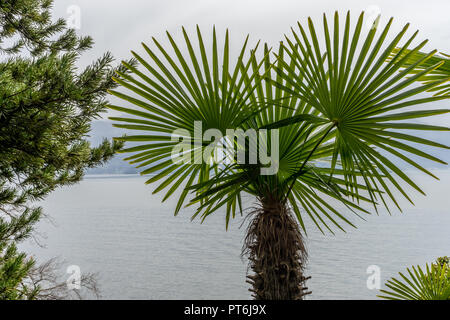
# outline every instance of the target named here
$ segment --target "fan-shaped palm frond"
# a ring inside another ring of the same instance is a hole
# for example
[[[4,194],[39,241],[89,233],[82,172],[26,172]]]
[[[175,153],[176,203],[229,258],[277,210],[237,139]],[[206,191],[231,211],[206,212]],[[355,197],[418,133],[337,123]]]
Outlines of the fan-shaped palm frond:
[[[279,77],[290,84],[274,83],[284,91],[302,100],[322,118],[330,128],[326,133],[333,136],[331,174],[336,174],[336,168],[340,167],[344,181],[352,192],[359,194],[359,188],[350,182],[356,181],[355,172],[359,172],[364,185],[374,203],[380,199],[388,209],[385,199],[385,194],[400,208],[393,191],[395,189],[412,202],[402,186],[401,181],[423,193],[419,186],[390,158],[397,158],[434,177],[432,173],[411,158],[410,154],[445,164],[446,162],[423,151],[410,143],[445,148],[449,147],[426,139],[415,133],[406,133],[407,130],[426,130],[449,131],[449,128],[403,121],[447,113],[447,109],[432,110],[428,109],[417,109],[418,105],[448,98],[444,96],[437,97],[415,98],[416,95],[445,83],[449,78],[436,79],[420,86],[415,85],[417,80],[429,75],[445,63],[439,62],[423,68],[423,64],[436,53],[434,52],[413,60],[415,54],[425,45],[426,40],[410,50],[409,48],[417,33],[406,39],[405,43],[400,45],[401,40],[405,37],[408,25],[389,42],[384,44],[393,21],[391,18],[377,38],[377,27],[372,28],[365,37],[362,36],[363,16],[362,12],[352,32],[349,12],[345,20],[344,30],[341,35],[339,16],[336,12],[331,32],[327,17],[323,16],[324,41],[321,46],[314,23],[308,19],[308,31],[299,22],[297,31],[292,28],[292,37],[286,37],[285,49],[290,59],[290,63],[279,57],[284,68],[275,68]],[[386,63],[396,46],[400,46],[400,50]],[[405,77],[411,72],[419,70],[414,76]],[[415,107],[412,111],[403,111],[407,107]],[[406,61],[410,61],[409,65],[404,69]],[[295,183],[292,190],[295,194]]]
[[[419,67],[411,71],[411,74],[416,74],[430,67],[439,63],[444,62],[440,67],[434,70],[425,76],[418,79],[426,84],[441,80],[449,79],[450,75],[450,55],[444,54],[445,53],[436,54],[430,57],[426,54],[422,52],[417,52],[413,54],[408,58],[405,64],[405,68],[411,66],[415,61],[423,59],[424,61]],[[435,92],[435,95],[440,96],[450,96],[450,82],[444,82],[440,85],[436,86],[429,89],[430,92]],[[396,55],[400,52],[400,48],[395,48],[392,56]],[[409,53],[407,50],[403,54],[405,55]]]
[[[432,264],[431,268],[427,263],[425,272],[420,266],[415,267],[413,266],[411,271],[408,267],[407,269],[408,275],[399,272],[401,279],[391,278],[385,285],[392,291],[380,290],[383,295],[379,295],[380,298],[392,300],[450,300],[450,269],[447,263],[444,264]]]
[[[295,213],[301,226],[305,231],[305,216],[309,218],[322,232],[324,228],[333,233],[332,226],[343,230],[342,223],[354,226],[346,216],[328,202],[331,198],[349,208],[351,213],[370,213],[349,200],[357,195],[351,190],[346,189],[346,182],[338,177],[331,177],[327,158],[332,156],[332,144],[333,134],[324,134],[331,129],[325,118],[321,117],[319,112],[301,99],[282,90],[276,83],[288,86],[291,84],[272,72],[274,62],[281,69],[285,69],[281,59],[273,61],[269,55],[267,43],[264,48],[264,63],[262,69],[258,68],[256,57],[252,58],[252,71],[241,73],[249,89],[253,90],[249,94],[249,105],[263,105],[259,112],[255,113],[252,118],[241,125],[243,129],[269,130],[268,139],[263,147],[270,151],[275,143],[278,150],[277,173],[269,175],[261,175],[260,170],[263,166],[259,161],[257,165],[233,163],[232,168],[221,175],[212,177],[204,184],[193,186],[192,190],[199,187],[208,189],[208,192],[200,193],[193,202],[208,198],[198,209],[197,214],[203,212],[203,219],[225,204],[229,196],[239,189],[260,199],[271,199],[279,202],[288,201]],[[296,181],[295,191],[287,197],[291,181]],[[348,183],[355,188],[366,188],[355,180]],[[274,141],[270,139],[272,130],[277,130],[278,137]],[[283,57],[284,47],[280,45],[277,55]],[[360,200],[370,202],[370,199],[360,196]],[[227,210],[227,222],[231,212]],[[355,170],[354,175],[360,175],[359,171]],[[258,144],[258,155],[262,146]]]
[[[142,44],[151,62],[132,51],[133,56],[145,67],[145,72],[125,63],[131,75],[120,73],[114,80],[130,91],[134,96],[115,91],[109,92],[139,108],[138,109],[111,105],[111,109],[131,115],[133,117],[111,117],[110,119],[117,122],[114,127],[145,132],[145,134],[121,137],[116,139],[131,142],[137,142],[141,144],[121,151],[136,153],[126,159],[132,164],[138,164],[137,168],[145,168],[140,174],[154,174],[146,183],[163,182],[153,191],[156,193],[170,186],[163,201],[170,197],[179,188],[185,188],[180,197],[176,209],[176,215],[182,206],[188,193],[187,188],[196,183],[208,181],[210,175],[218,172],[219,166],[203,160],[204,151],[208,144],[196,138],[198,132],[202,138],[204,132],[214,128],[224,135],[227,128],[236,128],[256,111],[259,106],[247,104],[248,100],[247,96],[253,89],[239,77],[242,67],[244,71],[250,68],[253,61],[245,57],[247,48],[248,36],[244,43],[234,68],[230,65],[229,48],[229,36],[227,30],[223,50],[219,53],[215,28],[213,32],[212,47],[212,59],[208,58],[201,32],[197,26],[198,49],[197,51],[183,27],[183,33],[187,50],[186,56],[168,32],[167,34],[174,57],[153,37],[157,52]],[[173,157],[174,148],[180,144],[180,139],[184,139],[184,148],[178,157]],[[240,201],[240,194],[236,194],[234,199]],[[254,57],[254,49],[250,55]]]

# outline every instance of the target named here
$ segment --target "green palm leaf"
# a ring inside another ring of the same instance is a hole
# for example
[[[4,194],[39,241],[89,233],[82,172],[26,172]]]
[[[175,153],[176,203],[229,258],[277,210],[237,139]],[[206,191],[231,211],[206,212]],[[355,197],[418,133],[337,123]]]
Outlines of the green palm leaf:
[[[378,297],[391,300],[450,300],[450,268],[448,267],[448,263],[440,264],[426,265],[426,270],[423,270],[420,266],[414,267],[413,265],[412,270],[407,267],[407,275],[399,273],[401,279],[392,278],[386,282],[386,286],[391,290],[379,290],[383,294]]]
[[[410,71],[413,75],[423,70],[439,63],[444,62],[440,67],[434,70],[425,76],[421,77],[419,80],[426,84],[432,83],[435,81],[444,80],[443,84],[436,86],[432,87],[429,91],[434,92],[436,96],[450,96],[450,83],[445,81],[447,79],[450,77],[450,55],[442,53],[430,57],[426,54],[422,52],[417,52],[413,54],[406,60],[405,67],[409,67],[416,61],[420,59],[424,59],[424,61],[417,69]],[[391,57],[398,54],[400,52],[400,48],[395,48],[393,52]],[[410,53],[404,50],[403,55]]]
[[[142,44],[150,62],[135,52],[131,53],[146,71],[142,71],[126,62],[122,63],[129,69],[130,74],[120,73],[113,79],[132,94],[126,94],[116,91],[110,91],[111,94],[135,106],[134,108],[110,105],[109,108],[130,115],[131,117],[111,117],[115,127],[143,132],[145,134],[120,137],[115,139],[130,142],[140,142],[139,146],[122,150],[122,151],[135,153],[126,159],[144,169],[141,174],[154,174],[146,183],[162,182],[153,192],[158,192],[172,185],[163,200],[167,200],[178,187],[189,188],[197,178],[198,183],[207,181],[216,168],[208,163],[196,163],[186,164],[172,160],[173,148],[180,143],[174,140],[171,134],[177,131],[180,137],[193,137],[188,154],[193,163],[195,149],[201,149],[201,155],[205,147],[204,143],[194,140],[196,122],[201,128],[202,132],[214,127],[224,133],[226,128],[235,128],[255,111],[256,106],[246,105],[246,93],[253,91],[238,77],[242,68],[249,69],[252,62],[243,60],[246,53],[248,38],[244,42],[240,55],[234,69],[229,65],[229,36],[227,31],[220,62],[215,29],[213,30],[212,49],[212,59],[208,59],[201,32],[197,26],[198,51],[183,28],[183,32],[187,54],[184,54],[168,32],[167,34],[173,53],[169,53],[157,40],[152,38],[157,51],[152,50],[147,45]],[[185,189],[180,197],[176,210],[177,215],[188,194]]]
[[[421,56],[415,55],[425,45],[425,41],[410,50],[409,46],[416,36],[417,32],[400,44],[406,33],[408,25],[389,42],[385,43],[393,20],[391,19],[378,35],[377,23],[364,37],[362,30],[364,13],[360,15],[355,27],[351,31],[350,14],[346,16],[344,29],[341,34],[339,15],[335,13],[333,27],[330,31],[327,16],[323,16],[324,41],[321,45],[316,29],[310,18],[306,30],[299,22],[297,31],[292,28],[292,37],[286,37],[285,50],[290,60],[279,57],[284,68],[276,67],[277,75],[289,85],[274,80],[274,85],[305,102],[332,127],[329,132],[333,137],[332,166],[333,170],[338,167],[342,170],[347,189],[359,196],[359,188],[355,187],[355,172],[361,173],[365,185],[371,199],[380,199],[390,210],[383,196],[386,195],[400,208],[392,190],[395,189],[410,201],[413,202],[401,185],[401,181],[423,193],[419,186],[399,168],[394,159],[399,159],[433,176],[430,172],[411,159],[410,154],[445,164],[444,161],[422,151],[409,143],[446,148],[449,147],[423,138],[413,133],[404,133],[405,130],[432,130],[449,131],[449,128],[407,122],[403,121],[446,113],[450,110],[442,110],[416,109],[420,105],[449,98],[445,96],[436,97],[414,98],[418,94],[437,87],[448,81],[449,77],[433,79],[418,87],[416,81],[429,76],[445,63],[439,60],[424,66],[436,52]],[[414,107],[413,111],[402,111],[407,107]],[[412,72],[416,72],[413,76],[405,77]]]
[[[267,141],[267,149],[271,150],[272,144],[277,144],[279,149],[279,168],[275,175],[260,175],[262,164],[246,165],[235,163],[222,175],[211,177],[207,183],[191,186],[192,190],[208,189],[208,192],[199,193],[193,203],[204,201],[198,208],[196,215],[201,215],[203,219],[231,201],[236,190],[241,190],[260,199],[272,199],[276,201],[288,201],[295,213],[301,226],[305,230],[304,218],[308,217],[321,231],[327,230],[333,233],[333,227],[343,230],[342,224],[355,226],[345,215],[328,203],[328,199],[333,199],[350,209],[353,214],[370,213],[349,200],[356,197],[365,202],[373,201],[344,187],[349,184],[354,188],[366,188],[355,180],[349,183],[337,177],[330,177],[327,168],[319,164],[329,164],[328,158],[332,156],[333,147],[330,142],[334,137],[334,133],[323,135],[330,127],[320,113],[302,100],[280,88],[282,84],[286,89],[291,83],[271,71],[274,64],[284,70],[284,62],[280,59],[270,60],[269,49],[266,44],[263,52],[264,64],[262,69],[257,68],[256,56],[252,58],[252,71],[241,73],[249,89],[249,104],[265,106],[258,112],[254,113],[251,119],[241,124],[242,129],[268,129],[269,133],[277,128],[280,136],[274,141]],[[291,181],[296,181],[292,196],[287,196]],[[277,56],[283,56],[284,47],[280,45]],[[227,222],[233,215],[227,214]],[[359,175],[359,170],[355,170],[355,175]]]

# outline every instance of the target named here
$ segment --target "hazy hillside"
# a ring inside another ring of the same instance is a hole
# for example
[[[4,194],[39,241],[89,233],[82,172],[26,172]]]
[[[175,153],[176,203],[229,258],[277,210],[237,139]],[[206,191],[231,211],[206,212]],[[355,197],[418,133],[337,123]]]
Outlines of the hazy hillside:
[[[87,174],[134,174],[138,173],[138,170],[124,160],[123,159],[130,155],[121,154],[117,154],[115,157],[102,167],[95,168],[87,170]],[[92,129],[89,140],[94,146],[100,144],[105,137],[111,139],[112,137],[119,136],[123,135],[123,130],[115,128],[112,126],[110,121],[94,121],[92,124]]]

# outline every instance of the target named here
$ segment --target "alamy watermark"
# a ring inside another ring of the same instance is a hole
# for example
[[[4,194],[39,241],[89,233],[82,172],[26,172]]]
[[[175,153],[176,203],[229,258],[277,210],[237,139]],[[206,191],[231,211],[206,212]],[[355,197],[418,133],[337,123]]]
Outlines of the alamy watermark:
[[[81,10],[80,6],[76,5],[72,5],[68,7],[67,8],[66,13],[68,14],[68,18],[66,20],[67,28],[79,30],[81,29]]]
[[[80,290],[81,288],[81,268],[77,265],[71,265],[66,269],[66,273],[70,275],[66,281],[67,288],[70,290]]]
[[[185,129],[178,129],[173,132],[171,136],[171,142],[177,142],[173,149],[171,154],[173,163],[196,164],[222,164],[226,165],[232,163],[261,165],[260,175],[273,175],[277,173],[279,169],[279,132],[277,128],[269,131],[265,129],[256,130],[251,128],[245,131],[242,129],[225,129],[225,136],[221,130],[212,128],[208,129],[203,132],[202,121],[194,121],[194,137],[191,136],[191,132]]]
[[[366,273],[370,275],[369,276],[366,283],[369,290],[379,290],[381,287],[381,269],[379,266],[375,265],[371,265],[367,268]]]

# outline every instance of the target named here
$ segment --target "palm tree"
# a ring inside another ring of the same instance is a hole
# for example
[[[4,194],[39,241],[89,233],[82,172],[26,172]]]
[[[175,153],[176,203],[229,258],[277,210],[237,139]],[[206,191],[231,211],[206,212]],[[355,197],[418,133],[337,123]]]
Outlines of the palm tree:
[[[409,69],[401,70],[406,60],[423,47],[425,42],[411,49],[411,53],[403,57],[417,33],[400,46],[403,50],[389,62],[384,63],[406,34],[407,25],[388,45],[384,44],[392,18],[375,41],[377,26],[371,29],[362,43],[363,13],[358,19],[354,30],[350,31],[350,13],[346,18],[342,36],[339,30],[339,18],[336,12],[332,32],[324,15],[324,47],[320,46],[313,22],[308,20],[309,35],[300,24],[273,55],[267,44],[259,54],[258,45],[247,53],[248,36],[235,64],[230,64],[228,31],[220,55],[215,29],[212,38],[212,55],[208,56],[201,32],[197,27],[198,52],[183,28],[187,55],[183,54],[171,35],[167,34],[174,54],[169,54],[157,40],[153,38],[158,54],[143,44],[150,61],[133,52],[134,57],[142,64],[147,74],[125,63],[132,75],[119,73],[115,80],[135,96],[111,90],[114,95],[139,108],[109,106],[115,110],[132,115],[132,117],[111,117],[116,127],[147,132],[143,135],[124,136],[116,139],[139,144],[121,151],[135,153],[126,159],[144,169],[141,174],[154,174],[146,183],[161,182],[154,192],[168,189],[163,201],[167,200],[178,189],[182,190],[175,211],[177,215],[184,204],[196,206],[194,217],[204,219],[224,207],[227,229],[230,219],[243,212],[242,196],[248,194],[256,198],[256,205],[249,213],[249,223],[242,251],[249,259],[253,273],[247,276],[255,299],[301,299],[308,293],[304,271],[307,255],[303,235],[306,231],[305,220],[307,216],[319,230],[333,232],[337,228],[343,230],[345,225],[355,226],[348,215],[362,216],[370,213],[363,203],[371,204],[376,211],[381,202],[389,209],[389,199],[400,208],[393,192],[397,190],[412,202],[401,186],[403,182],[424,193],[389,157],[394,156],[433,176],[430,172],[410,158],[405,152],[442,163],[444,162],[405,142],[444,148],[445,146],[403,131],[408,130],[449,130],[443,127],[397,121],[441,114],[448,110],[418,110],[401,112],[403,108],[444,99],[440,97],[412,98],[416,95],[441,84],[444,80],[416,86],[416,80],[439,67],[440,63],[425,69],[416,76],[405,77],[406,73],[420,66],[424,59],[418,59]],[[245,159],[251,159],[250,141],[227,136],[226,129],[260,130],[264,143],[257,144],[257,162],[244,164],[231,150],[245,150]],[[189,138],[210,129],[217,129],[222,138],[214,143],[197,138]],[[228,161],[212,161],[218,148],[225,148]],[[278,147],[278,156],[268,161],[260,155],[269,149],[273,156]],[[195,158],[196,151],[206,155],[204,161],[185,161]],[[185,145],[174,160],[174,148],[180,145],[181,138]],[[269,167],[278,169],[270,174],[260,174]],[[338,203],[347,210],[337,209]],[[169,135],[177,129],[176,137]]]
[[[409,277],[400,272],[399,274],[403,280],[399,280],[394,277],[387,281],[386,286],[392,291],[380,290],[383,295],[379,295],[380,298],[392,300],[450,300],[450,274],[449,261],[448,257],[438,258],[435,264],[431,264],[431,268],[427,263],[425,272],[420,266],[412,267],[412,272],[408,267],[407,270]]]

